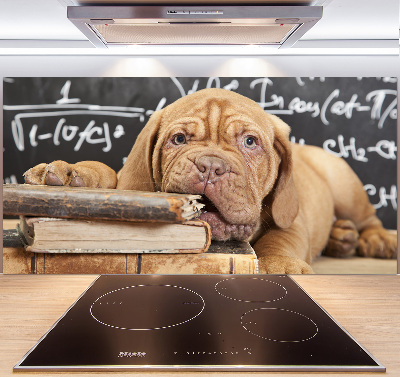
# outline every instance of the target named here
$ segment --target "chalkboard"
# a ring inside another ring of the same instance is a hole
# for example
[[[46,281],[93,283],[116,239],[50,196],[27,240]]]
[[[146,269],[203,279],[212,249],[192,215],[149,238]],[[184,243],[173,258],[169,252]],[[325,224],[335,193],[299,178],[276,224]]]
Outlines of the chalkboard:
[[[268,112],[279,116],[292,127],[292,141],[320,146],[332,153],[345,158],[361,179],[385,227],[396,229],[397,194],[396,179],[396,158],[397,88],[396,79],[388,77],[350,78],[275,78],[270,77],[236,78],[231,77],[191,78],[153,78],[4,78],[4,182],[23,182],[22,174],[35,164],[61,159],[72,163],[86,159],[102,161],[116,170],[120,169],[133,144],[136,137],[152,113],[183,96],[207,87],[220,87],[235,91],[255,100]]]

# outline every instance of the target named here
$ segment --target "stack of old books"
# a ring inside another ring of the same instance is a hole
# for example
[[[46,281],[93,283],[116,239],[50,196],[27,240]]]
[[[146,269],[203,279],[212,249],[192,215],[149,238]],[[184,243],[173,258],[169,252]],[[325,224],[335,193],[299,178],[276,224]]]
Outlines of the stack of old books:
[[[207,223],[197,219],[202,207],[201,196],[180,194],[80,188],[8,184],[3,186],[3,214],[21,216],[14,234],[7,233],[7,239],[18,238],[24,247],[9,247],[4,240],[3,257],[3,269],[5,273],[133,273],[156,274],[227,273],[255,273],[257,265],[255,253],[248,243],[240,242],[211,242],[211,230]]]

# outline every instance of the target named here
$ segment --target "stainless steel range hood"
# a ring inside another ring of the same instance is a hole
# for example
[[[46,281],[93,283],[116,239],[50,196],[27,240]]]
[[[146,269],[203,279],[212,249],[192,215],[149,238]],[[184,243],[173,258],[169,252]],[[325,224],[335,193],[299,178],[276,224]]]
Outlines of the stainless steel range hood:
[[[291,46],[322,17],[322,6],[282,6],[260,5],[243,6],[233,5],[199,5],[173,5],[97,6],[68,6],[68,19],[75,24],[96,47],[109,48],[133,45],[263,45],[279,48]]]

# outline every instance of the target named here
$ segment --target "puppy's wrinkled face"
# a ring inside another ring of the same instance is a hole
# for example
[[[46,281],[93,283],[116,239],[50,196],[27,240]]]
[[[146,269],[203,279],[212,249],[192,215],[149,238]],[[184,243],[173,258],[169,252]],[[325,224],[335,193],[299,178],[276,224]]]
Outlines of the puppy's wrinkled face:
[[[259,224],[263,198],[270,192],[277,177],[280,158],[273,146],[273,129],[267,125],[265,113],[256,103],[250,102],[243,104],[240,98],[201,98],[184,106],[177,107],[175,111],[169,108],[169,113],[164,116],[160,129],[157,147],[160,151],[161,191],[182,193],[203,194],[206,205],[200,218],[210,224],[214,240],[226,240],[230,239],[247,240],[252,236]]]

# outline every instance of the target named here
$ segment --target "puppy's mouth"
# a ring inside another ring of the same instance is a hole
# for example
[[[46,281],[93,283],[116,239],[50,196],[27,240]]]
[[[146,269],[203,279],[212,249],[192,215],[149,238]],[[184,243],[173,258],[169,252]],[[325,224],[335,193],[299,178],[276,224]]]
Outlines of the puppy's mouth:
[[[204,206],[202,209],[202,213],[213,212],[215,212],[219,213],[219,211],[217,207],[215,205],[208,197],[204,196],[203,197],[201,201]]]
[[[216,205],[208,198],[205,196],[203,196],[202,202],[205,206],[202,208],[201,212],[200,219],[206,222],[210,225],[212,233],[212,240],[222,241],[231,240],[229,239],[244,241],[249,239],[253,234],[255,229],[255,225],[249,224],[232,224],[227,221],[223,216]]]

